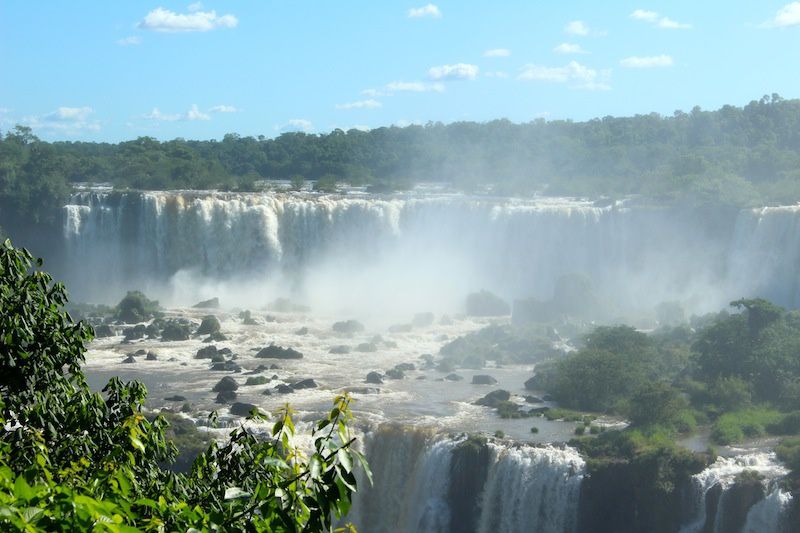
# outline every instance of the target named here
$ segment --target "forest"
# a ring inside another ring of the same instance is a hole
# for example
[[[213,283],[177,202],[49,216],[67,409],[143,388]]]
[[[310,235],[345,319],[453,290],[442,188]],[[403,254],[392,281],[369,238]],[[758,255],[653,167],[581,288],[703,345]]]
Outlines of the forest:
[[[274,139],[226,134],[222,140],[195,141],[178,138],[164,142],[147,136],[117,144],[73,141],[44,142],[22,125],[0,134],[0,226],[21,218],[34,223],[55,223],[73,183],[108,183],[119,189],[158,190],[181,189],[257,190],[271,180],[289,180],[298,189],[305,181],[314,182],[316,190],[335,191],[338,184],[363,185],[378,193],[406,189],[419,182],[444,182],[459,190],[503,195],[535,193],[594,197],[636,195],[653,202],[720,203],[739,207],[800,201],[800,99],[784,99],[774,93],[741,107],[726,105],[712,112],[695,107],[689,112],[676,111],[669,117],[655,113],[625,117],[602,117],[583,122],[538,119],[527,123],[515,123],[502,119],[483,123],[463,122],[381,127],[367,131],[338,129],[326,134],[284,133]]]

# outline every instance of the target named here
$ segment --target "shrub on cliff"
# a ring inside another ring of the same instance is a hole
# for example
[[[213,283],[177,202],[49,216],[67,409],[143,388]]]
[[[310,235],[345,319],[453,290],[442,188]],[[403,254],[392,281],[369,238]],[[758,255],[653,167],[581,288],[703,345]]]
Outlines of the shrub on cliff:
[[[115,309],[115,318],[126,323],[137,323],[145,321],[155,317],[160,316],[159,309],[160,309],[158,301],[150,300],[140,291],[129,291],[126,295],[117,305]]]

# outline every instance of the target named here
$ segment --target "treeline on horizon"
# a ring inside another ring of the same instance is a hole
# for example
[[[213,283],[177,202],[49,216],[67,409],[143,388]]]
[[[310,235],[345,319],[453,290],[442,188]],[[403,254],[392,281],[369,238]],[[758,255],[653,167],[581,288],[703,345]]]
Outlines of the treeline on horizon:
[[[260,180],[321,181],[329,191],[339,182],[368,186],[377,191],[403,190],[418,182],[445,182],[464,191],[489,190],[496,194],[549,194],[585,196],[636,194],[658,202],[690,201],[740,206],[800,201],[800,99],[784,99],[774,94],[740,107],[727,105],[715,111],[692,110],[663,117],[656,113],[626,117],[604,117],[583,122],[537,120],[519,125],[504,119],[481,123],[469,122],[383,127],[367,131],[338,129],[326,134],[284,133],[275,138],[226,135],[221,141],[159,140],[147,136],[116,144],[60,141],[50,143],[39,140],[30,129],[20,125],[0,135],[0,225],[21,218],[37,223],[54,222],[74,182],[107,182],[119,189],[167,190],[186,189],[256,190]]]

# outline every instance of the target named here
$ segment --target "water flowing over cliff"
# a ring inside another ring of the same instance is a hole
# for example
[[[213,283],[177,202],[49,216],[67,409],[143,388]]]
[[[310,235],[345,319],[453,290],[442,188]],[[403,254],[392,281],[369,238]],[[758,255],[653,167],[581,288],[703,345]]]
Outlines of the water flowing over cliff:
[[[334,196],[281,193],[238,194],[191,192],[76,193],[65,208],[64,233],[66,256],[62,269],[74,293],[99,300],[106,291],[134,288],[172,288],[179,298],[181,282],[197,287],[199,282],[229,283],[229,293],[238,281],[250,294],[259,285],[275,284],[318,298],[340,299],[343,295],[367,294],[375,298],[403,295],[410,307],[422,309],[431,302],[453,302],[482,287],[510,298],[551,298],[555,282],[564,273],[588,275],[601,298],[621,308],[646,308],[662,301],[681,301],[690,312],[717,309],[736,297],[762,295],[789,306],[798,304],[798,262],[800,258],[800,207],[752,210],[626,207],[621,203],[599,207],[590,202],[560,198],[502,199],[451,195],[411,194],[389,198],[364,195]]]

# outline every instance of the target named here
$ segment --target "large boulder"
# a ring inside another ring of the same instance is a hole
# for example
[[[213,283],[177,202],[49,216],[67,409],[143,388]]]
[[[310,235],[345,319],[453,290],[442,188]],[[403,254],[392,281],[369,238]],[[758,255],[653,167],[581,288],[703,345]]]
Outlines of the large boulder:
[[[145,337],[147,333],[147,327],[143,324],[139,324],[132,327],[125,328],[123,331],[124,339],[126,341],[137,340]]]
[[[371,371],[366,375],[365,382],[372,384],[383,384],[383,379],[381,374],[375,371]]]
[[[376,352],[377,348],[376,344],[371,342],[366,342],[368,343],[362,343],[357,346],[356,349],[359,352],[365,353],[369,353]]]
[[[403,371],[396,368],[392,368],[392,369],[387,370],[385,376],[390,379],[398,379],[396,380],[404,379],[404,373]]]
[[[497,383],[497,380],[493,377],[489,375],[473,375],[471,384],[482,385],[493,385]]]
[[[230,414],[237,416],[248,416],[254,409],[258,408],[253,404],[241,402],[236,402],[231,405],[230,410]]]
[[[131,354],[127,356],[122,362],[126,364],[131,364],[136,363],[136,360],[133,354]]]
[[[184,402],[188,399],[187,398],[181,395],[176,395],[172,396],[166,397],[164,399],[165,401]]]
[[[156,353],[152,352],[147,352],[146,356],[146,360],[150,361],[154,361],[158,360],[158,357]]]
[[[355,320],[348,320],[334,323],[332,327],[333,331],[343,334],[353,334],[361,332],[365,329],[363,325],[359,322]]]
[[[215,309],[220,307],[219,297],[215,297],[210,299],[199,302],[192,306],[193,308],[204,309]]]
[[[318,385],[313,379],[309,378],[308,379],[304,379],[292,384],[291,387],[295,390],[299,390],[311,388],[316,388]]]
[[[474,402],[477,405],[492,407],[497,407],[503,402],[507,402],[511,396],[509,392],[505,390],[500,389],[491,392],[487,394],[482,398]]]
[[[482,290],[479,292],[469,294],[466,301],[466,310],[468,315],[475,316],[505,316],[511,314],[511,308],[509,304],[496,295],[486,290]]]
[[[230,403],[235,401],[237,397],[236,392],[227,390],[225,391],[220,391],[215,399],[216,403]]]
[[[401,363],[397,364],[394,368],[405,372],[406,371],[414,371],[416,368],[414,364],[406,362],[407,363]]]
[[[93,328],[97,338],[101,338],[110,337],[116,335],[113,329],[110,325],[106,324],[101,324]]]
[[[211,345],[202,348],[198,350],[195,356],[196,359],[213,358],[213,356],[217,355],[218,351],[215,345]]]
[[[258,385],[262,385],[267,383],[270,381],[268,377],[264,376],[252,376],[248,377],[244,385],[247,386]]]
[[[238,389],[238,384],[233,378],[229,376],[225,376],[216,384],[212,390],[213,392],[230,391],[234,391]]]
[[[270,345],[260,350],[255,356],[257,358],[293,359],[300,359],[304,356],[300,352],[289,347],[285,348],[271,343]]]
[[[210,369],[212,371],[238,372],[241,372],[241,366],[233,361],[229,360],[228,361],[213,363]]]
[[[202,321],[196,332],[196,335],[210,335],[219,332],[221,328],[220,322],[214,315],[208,315],[203,317]]]
[[[334,346],[330,348],[328,353],[333,354],[349,354],[351,350],[348,346],[342,345],[337,345],[339,346]]]
[[[460,375],[455,373],[450,373],[443,379],[450,381],[463,381],[464,377]]]
[[[178,322],[173,320],[166,323],[161,333],[161,341],[181,341],[188,340],[191,335],[191,331],[189,325],[184,323]]]

